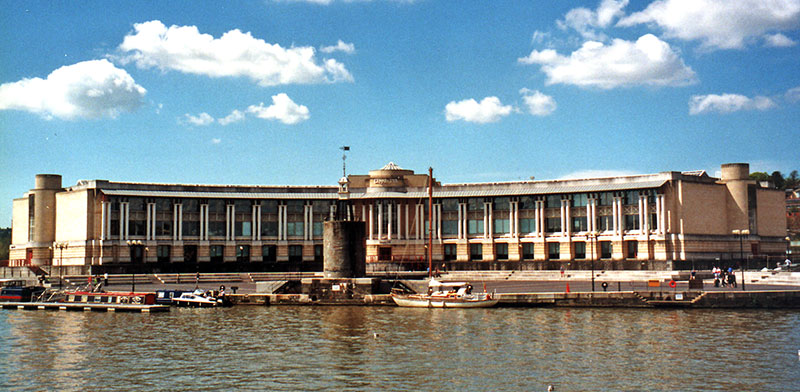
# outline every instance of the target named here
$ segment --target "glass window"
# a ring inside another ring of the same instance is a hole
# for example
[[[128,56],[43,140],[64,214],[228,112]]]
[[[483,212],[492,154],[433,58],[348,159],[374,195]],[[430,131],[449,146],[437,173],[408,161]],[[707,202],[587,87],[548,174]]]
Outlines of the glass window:
[[[613,204],[613,193],[611,192],[603,192],[598,195],[598,205],[603,206],[608,206]]]
[[[452,198],[448,199],[442,199],[441,202],[442,207],[442,211],[456,211],[458,210],[458,206],[459,204],[458,199]]]
[[[575,243],[574,244],[574,248],[575,258],[578,259],[585,259],[586,257],[586,243],[584,242],[577,242]]]
[[[252,210],[252,201],[248,200],[239,199],[234,201],[234,208],[236,213],[250,213]]]
[[[261,221],[261,235],[266,237],[270,237],[270,236],[274,237],[278,235],[278,225],[276,221]]]
[[[156,210],[162,212],[172,212],[173,207],[172,206],[172,200],[167,198],[158,198],[154,200],[156,205]]]
[[[313,213],[320,214],[328,214],[330,211],[330,202],[326,200],[314,200],[312,203],[312,207]]]
[[[560,259],[560,243],[548,243],[548,255],[549,259],[554,260]]]
[[[625,222],[624,229],[627,230],[637,230],[640,228],[639,221],[639,215],[637,214],[635,215],[625,215],[624,218],[624,224]]]
[[[577,207],[585,207],[588,203],[588,194],[584,193],[579,193],[581,194],[573,194],[572,197],[572,206]]]
[[[470,244],[470,259],[475,261],[479,261],[482,260],[483,256],[482,244]]]
[[[324,228],[324,222],[313,222],[312,231],[313,229],[313,236],[320,237],[318,236],[323,236]]]
[[[143,198],[134,197],[130,197],[132,198],[129,198],[129,211],[133,212],[138,211],[145,211],[145,205],[146,205]]]
[[[467,201],[468,210],[471,211],[483,211],[484,207],[483,199],[481,198],[468,198]]]
[[[468,220],[468,234],[483,234],[484,232],[484,224],[483,220]]]
[[[302,214],[304,211],[304,206],[305,202],[302,200],[288,200],[286,201],[287,209],[287,213],[290,214]]]
[[[610,259],[612,256],[612,242],[610,241],[600,241],[601,257],[601,258],[606,259]]]
[[[493,204],[493,210],[498,211],[508,211],[510,207],[510,198],[508,197],[498,197],[494,199]]]
[[[291,245],[288,247],[289,261],[294,262],[302,261],[302,249],[303,249],[302,245]]]
[[[626,191],[624,194],[623,200],[623,204],[628,205],[636,205],[638,204],[639,192],[638,190],[634,190],[630,191]]]
[[[442,226],[442,234],[445,235],[455,235],[457,234],[458,226],[458,221],[456,220],[444,220],[441,222]]]
[[[528,196],[523,196],[519,198],[519,209],[522,210],[530,210],[535,209],[535,201],[534,197]]]
[[[523,243],[522,246],[523,259],[530,260],[534,258],[534,244],[532,243]]]
[[[200,204],[198,200],[196,199],[186,199],[182,201],[182,209],[184,213],[191,212],[192,212],[196,213],[200,211]]]
[[[534,219],[528,218],[524,218],[519,220],[520,227],[519,231],[523,234],[528,233],[532,233],[536,232],[536,220]]]
[[[195,245],[184,245],[183,249],[184,255],[184,262],[189,263],[196,263],[197,261],[197,246]]]
[[[658,218],[657,214],[653,213],[654,214],[649,214],[650,221],[649,222],[649,229],[652,230],[657,230],[658,228]]]
[[[561,219],[559,218],[547,218],[545,219],[546,227],[546,232],[553,233],[562,231],[561,230]]]
[[[211,262],[222,262],[223,260],[223,256],[224,246],[220,245],[214,245],[210,246],[209,251]]]
[[[494,234],[502,234],[509,233],[510,231],[510,220],[508,219],[495,219],[494,222],[494,226],[493,228]]]
[[[546,201],[545,206],[545,208],[560,208],[561,204],[561,200],[562,196],[557,194],[555,195],[547,195],[545,201]]]
[[[303,229],[304,231],[304,222],[287,222],[287,235],[290,236],[303,236],[304,234]]]
[[[277,252],[276,247],[275,245],[263,245],[262,248],[262,261],[265,262],[275,262],[276,260],[276,256]]]
[[[587,217],[583,216],[584,217],[573,217],[571,218],[572,224],[572,231],[575,232],[580,232],[587,231],[588,229],[587,221]]]
[[[168,245],[158,245],[157,248],[157,256],[158,262],[169,262],[170,260],[170,255],[171,247]]]
[[[603,231],[608,231],[613,230],[613,219],[611,215],[601,215],[597,217],[597,226],[598,230]]]
[[[455,244],[444,244],[444,259],[447,261],[452,261],[457,259],[457,245]]]
[[[156,235],[159,236],[164,236],[171,235],[172,233],[172,221],[168,221],[158,220],[156,222]]]
[[[209,237],[215,237],[213,236],[220,237],[225,236],[226,232],[226,221],[209,221],[208,226],[208,231]]]
[[[212,199],[208,201],[208,209],[209,213],[225,213],[226,209],[225,205],[226,205],[224,200],[218,199]]]
[[[504,243],[499,243],[495,245],[496,257],[499,260],[507,260],[508,258],[508,244]]]
[[[184,221],[182,225],[183,235],[186,236],[199,236],[200,221]]]
[[[321,262],[324,260],[324,256],[323,251],[324,253],[323,245],[314,245],[314,260],[317,262]]]
[[[262,210],[262,214],[273,214],[277,213],[278,205],[278,204],[277,200],[262,200],[261,202]]]
[[[626,257],[629,258],[636,258],[638,253],[638,241],[628,241],[626,242],[627,248],[627,253]]]
[[[250,236],[252,235],[251,226],[251,222],[241,222],[237,221],[236,223],[235,221],[235,236]]]

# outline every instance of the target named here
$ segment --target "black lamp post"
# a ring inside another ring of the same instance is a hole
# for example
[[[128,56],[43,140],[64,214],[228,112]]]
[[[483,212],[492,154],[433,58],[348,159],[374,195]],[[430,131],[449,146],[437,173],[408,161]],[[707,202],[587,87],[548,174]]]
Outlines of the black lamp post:
[[[129,250],[131,262],[131,293],[135,292],[135,271],[133,267],[134,257],[134,251],[135,247],[140,246],[143,244],[141,240],[128,240],[126,242],[129,247]]]
[[[740,267],[742,270],[742,290],[745,291],[745,270],[743,252],[743,237],[750,234],[749,229],[736,229],[731,231],[734,235],[738,235],[740,240]]]
[[[590,241],[590,246],[591,252],[590,256],[591,268],[591,277],[592,291],[595,291],[595,284],[594,261],[595,257],[594,250],[594,243],[596,240],[596,233],[592,232],[589,237]]]
[[[64,242],[57,242],[53,245],[59,249],[60,254],[59,259],[59,289],[63,288],[62,287],[63,275],[62,277],[63,261],[63,250],[68,247],[68,243]]]

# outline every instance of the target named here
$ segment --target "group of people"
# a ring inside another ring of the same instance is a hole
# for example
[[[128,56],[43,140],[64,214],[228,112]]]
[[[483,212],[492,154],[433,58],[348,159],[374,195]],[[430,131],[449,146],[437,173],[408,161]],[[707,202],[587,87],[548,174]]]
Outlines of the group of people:
[[[712,270],[714,277],[714,287],[720,287],[721,284],[723,288],[724,287],[737,287],[736,278],[732,267],[728,267],[727,270],[722,270],[715,266]]]

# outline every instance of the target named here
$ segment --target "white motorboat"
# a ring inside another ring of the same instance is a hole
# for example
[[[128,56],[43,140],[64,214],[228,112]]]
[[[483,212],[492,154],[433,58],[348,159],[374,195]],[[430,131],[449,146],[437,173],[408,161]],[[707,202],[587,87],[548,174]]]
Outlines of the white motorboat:
[[[472,293],[472,287],[469,283],[463,282],[448,282],[444,283],[432,279],[429,283],[429,289],[427,294],[402,294],[392,293],[392,298],[397,305],[401,307],[449,308],[482,308],[496,306],[499,300],[490,293]]]
[[[172,298],[172,304],[177,306],[194,307],[214,307],[223,305],[223,300],[210,296],[205,296],[202,292],[196,291],[191,293],[183,293],[178,297]]]

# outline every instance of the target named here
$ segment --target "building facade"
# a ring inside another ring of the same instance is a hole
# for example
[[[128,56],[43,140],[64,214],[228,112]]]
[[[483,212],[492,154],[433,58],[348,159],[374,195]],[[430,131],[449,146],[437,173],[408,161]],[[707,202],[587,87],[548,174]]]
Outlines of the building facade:
[[[367,271],[426,269],[427,227],[431,226],[434,263],[453,269],[559,269],[682,269],[739,264],[740,256],[752,260],[765,255],[784,256],[786,249],[786,226],[784,193],[749,180],[749,164],[723,164],[720,178],[709,177],[705,172],[675,172],[607,178],[458,184],[442,184],[432,179],[433,207],[428,221],[428,175],[405,170],[391,163],[366,175],[349,175],[336,186],[227,186],[115,182],[103,180],[80,181],[74,186],[62,187],[60,175],[36,175],[35,187],[13,203],[11,265],[93,267],[97,271],[251,271],[322,270],[323,222],[330,219],[346,219],[366,222]]]

